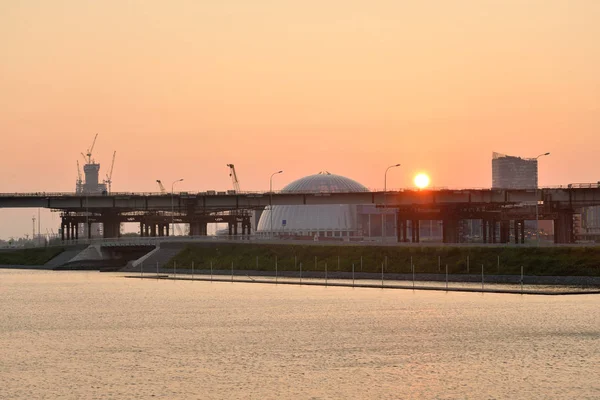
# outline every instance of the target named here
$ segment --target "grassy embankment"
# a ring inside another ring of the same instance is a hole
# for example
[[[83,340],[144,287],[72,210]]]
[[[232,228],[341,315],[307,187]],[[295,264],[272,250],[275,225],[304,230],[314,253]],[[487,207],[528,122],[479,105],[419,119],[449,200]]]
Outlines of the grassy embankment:
[[[483,263],[485,274],[519,274],[522,265],[526,275],[567,276],[600,276],[600,247],[548,247],[544,248],[520,247],[415,247],[339,246],[282,245],[236,244],[215,244],[189,245],[165,267],[172,268],[176,261],[178,268],[189,268],[193,260],[196,269],[209,269],[212,261],[214,269],[229,270],[233,261],[235,270],[251,270],[274,271],[276,256],[279,271],[298,271],[301,262],[303,271],[324,271],[326,263],[328,272],[351,271],[353,263],[357,272],[361,272],[361,256],[362,258],[362,272],[380,273],[387,256],[386,273],[411,273],[411,256],[417,273],[445,273],[446,263],[450,274],[467,274],[467,257],[469,257],[470,274],[479,274]],[[442,267],[438,269],[438,256]],[[500,259],[500,266],[498,269],[498,255]]]
[[[43,265],[64,251],[65,249],[61,247],[46,247],[42,248],[34,248],[11,250],[4,250],[0,251],[0,265]]]

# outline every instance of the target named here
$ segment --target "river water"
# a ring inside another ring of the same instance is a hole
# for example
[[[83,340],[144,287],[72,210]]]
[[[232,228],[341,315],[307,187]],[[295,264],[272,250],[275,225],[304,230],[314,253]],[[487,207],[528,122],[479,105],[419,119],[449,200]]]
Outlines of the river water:
[[[137,399],[159,398],[172,399],[393,399],[401,398],[456,399],[600,399],[600,295],[554,296],[535,296],[298,286],[129,279],[115,273],[0,270],[0,399],[39,399]]]

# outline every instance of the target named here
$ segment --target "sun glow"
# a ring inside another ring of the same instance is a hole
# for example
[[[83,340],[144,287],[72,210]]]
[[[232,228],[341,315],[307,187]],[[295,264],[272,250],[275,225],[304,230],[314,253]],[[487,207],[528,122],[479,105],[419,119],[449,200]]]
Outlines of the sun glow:
[[[422,189],[428,187],[430,182],[430,179],[428,175],[424,173],[420,173],[414,177],[414,184],[420,189]]]

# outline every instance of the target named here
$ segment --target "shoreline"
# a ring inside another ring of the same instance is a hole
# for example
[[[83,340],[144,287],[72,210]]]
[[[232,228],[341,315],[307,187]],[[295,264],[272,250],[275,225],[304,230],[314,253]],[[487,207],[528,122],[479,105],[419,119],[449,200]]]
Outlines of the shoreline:
[[[523,284],[532,285],[578,286],[600,289],[600,277],[594,276],[547,276],[523,275]],[[233,276],[245,276],[293,278],[300,278],[299,271],[273,271],[234,269]],[[103,272],[98,269],[83,268],[63,269],[57,269],[50,266],[40,265],[0,265],[0,269],[40,270],[60,272],[67,271],[94,271]],[[521,284],[521,275],[491,275],[484,275],[484,282],[494,284]],[[203,269],[179,268],[175,270],[171,268],[158,268],[158,274],[210,275],[212,270]],[[448,274],[448,282],[461,283],[480,283],[482,279],[481,274]],[[414,273],[414,280],[424,282],[446,282],[446,274]],[[384,280],[395,281],[413,281],[413,274],[384,273]],[[366,280],[381,281],[381,273],[355,272],[354,277],[359,280]],[[344,272],[328,271],[326,276],[330,279],[352,279],[352,272]],[[326,272],[302,271],[302,278],[319,279],[324,278]],[[211,274],[218,276],[231,276],[232,270],[220,270],[214,269]],[[157,269],[147,266],[143,268],[143,274],[157,274]],[[142,273],[142,269],[136,270],[129,269],[125,271],[109,271],[133,274]]]
[[[560,291],[544,289],[535,290],[520,288],[487,288],[438,286],[408,285],[397,285],[381,283],[381,284],[370,283],[342,282],[332,282],[325,279],[307,281],[297,280],[293,281],[287,280],[281,280],[255,279],[247,275],[247,279],[240,279],[234,275],[229,278],[222,278],[221,274],[216,280],[214,276],[206,277],[202,276],[186,277],[181,277],[158,274],[156,275],[149,274],[140,276],[130,275],[124,276],[124,278],[133,279],[168,280],[175,281],[227,283],[240,283],[282,285],[309,286],[332,287],[358,288],[381,289],[434,291],[474,293],[509,294],[555,296],[578,295],[593,295],[600,294],[600,290],[580,290]]]
[[[579,286],[600,288],[600,277],[592,276],[547,276],[523,275],[523,284],[534,285]],[[233,276],[240,276],[296,278],[300,278],[300,271],[278,271],[276,276],[275,271],[249,270],[244,269],[240,270],[233,269]],[[170,268],[159,268],[157,273],[162,274],[176,275],[180,274],[185,275],[210,275],[212,270],[202,269],[178,268],[174,270]],[[484,282],[498,284],[521,284],[521,275],[491,275],[484,275]],[[448,281],[458,283],[481,283],[481,274],[448,274]],[[414,273],[415,281],[430,282],[446,282],[446,274]],[[384,273],[384,280],[395,281],[412,281],[414,274]],[[355,272],[354,279],[380,281],[382,273]],[[338,272],[328,271],[327,275],[328,279],[352,279],[352,272]],[[302,278],[323,279],[325,272],[303,271]],[[211,273],[216,276],[231,276],[232,270],[215,270]],[[156,268],[144,267],[143,274],[157,274]],[[132,274],[140,273],[141,269],[136,270],[129,269],[125,272]]]

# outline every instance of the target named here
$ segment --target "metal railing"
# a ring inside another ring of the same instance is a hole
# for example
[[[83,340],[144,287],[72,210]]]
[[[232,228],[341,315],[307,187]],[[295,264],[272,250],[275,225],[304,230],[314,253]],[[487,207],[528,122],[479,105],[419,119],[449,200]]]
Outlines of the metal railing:
[[[318,241],[307,239],[301,239],[293,237],[267,237],[259,235],[227,235],[223,236],[178,236],[134,237],[78,239],[65,240],[61,242],[52,244],[52,246],[77,245],[122,246],[159,246],[165,243],[192,243],[209,242],[232,243],[251,243],[262,244],[283,243],[328,246],[379,246],[434,247],[511,247],[517,248],[538,246],[535,241],[523,244],[505,243],[483,243],[479,242],[461,243],[423,242],[416,243],[410,242],[398,242],[394,240],[387,240],[383,242],[367,237],[353,237],[354,240],[347,241],[343,240],[325,240],[331,238],[319,237]],[[557,244],[549,241],[544,241],[540,244],[545,247],[581,247],[590,246],[590,243]]]
[[[217,196],[227,196],[248,195],[267,196],[272,193],[275,194],[337,194],[360,193],[384,193],[383,188],[368,188],[368,190],[362,191],[339,191],[329,192],[321,190],[305,190],[301,192],[289,192],[281,190],[267,191],[196,191],[186,191],[174,192],[173,195],[178,197]],[[142,196],[170,197],[172,193],[150,192],[113,192],[109,194],[96,193],[56,192],[7,192],[0,193],[0,197],[119,197]],[[416,192],[423,191],[491,191],[500,190],[519,191],[536,190],[535,188],[531,189],[498,188],[482,187],[430,187],[423,189],[411,187],[403,188],[387,188],[384,192],[389,193]],[[537,190],[568,189],[589,189],[600,188],[600,182],[593,183],[575,183],[560,185],[540,186]]]

